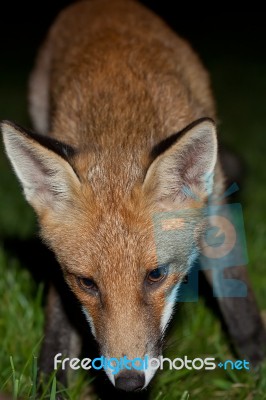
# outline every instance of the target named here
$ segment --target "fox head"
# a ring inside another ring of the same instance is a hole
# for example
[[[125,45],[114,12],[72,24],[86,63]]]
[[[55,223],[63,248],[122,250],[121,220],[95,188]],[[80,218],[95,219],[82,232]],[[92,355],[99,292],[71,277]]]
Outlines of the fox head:
[[[22,186],[26,198],[38,215],[42,238],[54,252],[68,284],[78,299],[100,348],[100,353],[106,357],[119,358],[125,356],[129,359],[160,356],[162,351],[162,340],[176,304],[180,284],[190,268],[196,255],[204,228],[203,208],[212,189],[212,179],[217,157],[217,147],[215,125],[210,119],[202,119],[189,126],[181,133],[168,138],[147,157],[140,157],[138,173],[131,165],[131,155],[119,150],[112,153],[108,149],[90,148],[75,149],[56,140],[28,132],[9,122],[2,122],[2,131],[7,155]],[[124,370],[115,376],[109,369],[105,371],[114,385],[126,390],[140,389],[147,386],[155,372],[151,367],[144,371]],[[174,230],[176,235],[164,236],[166,230]],[[178,217],[170,212],[178,212]],[[157,219],[165,213],[166,217]]]

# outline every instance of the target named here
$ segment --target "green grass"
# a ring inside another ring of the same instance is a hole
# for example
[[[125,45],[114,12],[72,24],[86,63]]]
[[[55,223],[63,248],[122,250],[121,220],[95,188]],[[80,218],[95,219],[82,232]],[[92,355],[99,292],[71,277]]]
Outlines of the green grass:
[[[27,239],[32,237],[36,231],[35,217],[23,198],[19,186],[1,148],[0,155],[1,182],[0,187],[0,292],[1,296],[0,313],[0,392],[13,393],[14,398],[34,398],[36,391],[36,366],[38,353],[43,335],[43,286],[34,282],[27,268],[16,255],[6,251],[3,246],[7,238]],[[240,154],[246,163],[247,175],[245,184],[241,189],[249,256],[249,270],[260,308],[266,311],[266,275],[265,271],[266,257],[266,206],[266,169],[264,165],[266,150],[265,137],[266,127],[265,112],[266,72],[265,65],[219,56],[208,63],[212,74],[221,122],[220,129],[223,140]],[[188,399],[234,399],[259,400],[266,399],[266,362],[258,372],[213,370],[215,371],[165,371],[158,373],[152,384],[151,399],[159,400]],[[201,301],[182,305],[179,318],[175,321],[169,336],[169,344],[164,355],[174,358],[187,355],[193,358],[210,356],[222,360],[233,357],[227,340],[221,328],[220,322]],[[25,124],[27,120],[25,102],[25,86],[20,83],[26,79],[26,74],[21,74],[20,79],[12,79],[12,72],[8,73],[2,88],[0,102],[1,118],[8,117]],[[86,384],[84,376],[77,374],[68,392],[69,398],[78,400]],[[51,380],[42,398],[55,399],[55,380]]]

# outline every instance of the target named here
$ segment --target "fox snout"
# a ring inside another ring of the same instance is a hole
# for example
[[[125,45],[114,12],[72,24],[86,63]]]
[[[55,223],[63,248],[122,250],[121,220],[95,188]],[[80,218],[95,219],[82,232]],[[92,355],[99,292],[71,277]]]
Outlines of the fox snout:
[[[128,391],[141,390],[147,386],[157,369],[152,369],[147,360],[161,356],[163,332],[157,327],[161,325],[157,320],[151,321],[144,306],[138,310],[138,317],[133,321],[129,318],[130,310],[130,304],[125,300],[123,309],[121,308],[120,314],[117,318],[117,322],[109,320],[109,325],[106,319],[93,322],[91,318],[87,318],[90,326],[94,326],[94,334],[99,346],[99,352],[110,362],[104,366],[107,376],[115,387],[121,389]],[[99,330],[95,328],[94,324],[99,324]],[[150,307],[150,314],[155,311]]]
[[[99,281],[97,299],[89,299],[79,292],[77,294],[83,304],[83,310],[99,347],[99,353],[109,360],[113,360],[114,365],[108,365],[105,369],[107,375],[114,386],[126,390],[139,390],[147,386],[155,372],[149,368],[135,369],[133,363],[149,358],[158,357],[162,350],[162,339],[164,332],[161,328],[161,320],[165,307],[165,283],[162,278],[161,287],[157,281],[157,290],[152,293],[153,288],[146,286],[151,284],[146,282],[147,277],[131,261],[132,269],[117,265],[109,275],[109,287],[115,276],[115,271],[120,270],[121,284],[112,284],[112,289],[108,291],[108,281],[102,278],[103,283]],[[126,282],[131,281],[130,287]]]
[[[145,376],[143,372],[134,371],[134,370],[132,371],[124,371],[120,372],[118,376],[115,379],[115,387],[122,390],[129,391],[136,391],[140,390],[144,387],[145,383]]]

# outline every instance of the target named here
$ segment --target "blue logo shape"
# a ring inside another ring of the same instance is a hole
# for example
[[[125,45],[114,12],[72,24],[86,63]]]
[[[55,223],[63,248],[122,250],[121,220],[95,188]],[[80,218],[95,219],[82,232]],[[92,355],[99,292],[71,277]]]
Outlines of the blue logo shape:
[[[180,283],[178,301],[187,302],[194,302],[198,300],[198,273],[199,269],[212,271],[213,287],[213,293],[214,297],[247,297],[247,288],[245,283],[237,279],[231,279],[225,278],[224,273],[226,268],[245,265],[248,263],[248,259],[242,208],[238,202],[233,204],[211,205],[209,204],[202,209],[188,209],[166,212],[156,213],[153,218],[158,265],[169,265],[176,271],[186,268],[189,271],[187,283]],[[204,219],[206,223],[206,227],[201,246],[199,247],[195,238],[195,233]],[[239,188],[234,183],[225,193],[222,198],[231,194]],[[194,215],[201,213],[200,218]],[[184,262],[188,263],[184,267]],[[188,195],[188,188],[186,192]]]

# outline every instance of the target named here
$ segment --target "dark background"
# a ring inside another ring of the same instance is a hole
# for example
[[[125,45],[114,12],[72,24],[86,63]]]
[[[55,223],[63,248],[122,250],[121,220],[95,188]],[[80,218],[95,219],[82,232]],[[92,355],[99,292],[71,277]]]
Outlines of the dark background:
[[[212,14],[198,14],[179,10],[175,2],[143,0],[143,3],[165,19],[169,25],[184,37],[188,39],[199,54],[208,68],[212,69],[213,63],[223,57],[228,60],[237,59],[247,63],[264,64],[266,69],[266,25],[263,13],[244,13],[220,12],[217,5],[217,11]],[[3,98],[8,81],[16,81],[26,96],[26,84],[29,72],[33,64],[37,49],[45,36],[47,30],[60,10],[73,1],[39,2],[22,2],[1,4],[0,39],[0,118],[9,118],[18,120],[22,113],[24,118],[26,103],[24,103],[24,109],[17,110],[18,105],[14,103],[14,97],[10,94]]]
[[[179,33],[190,40],[195,47],[202,51],[212,43],[214,47],[213,51],[215,52],[215,45],[222,51],[235,54],[237,53],[251,57],[255,54],[260,54],[261,58],[265,60],[266,46],[265,47],[266,29],[265,14],[257,12],[220,12],[217,5],[217,11],[212,14],[202,12],[198,15],[187,10],[181,10],[176,2],[164,1],[160,1],[142,0],[141,2],[161,16],[174,29]],[[34,54],[35,49],[43,38],[48,28],[60,10],[74,1],[66,1],[44,2],[37,1],[35,2],[22,2],[1,4],[1,21],[0,25],[1,39],[1,65],[5,60],[5,53],[9,56],[13,55],[18,62],[20,56],[24,62],[25,55],[29,56]]]

